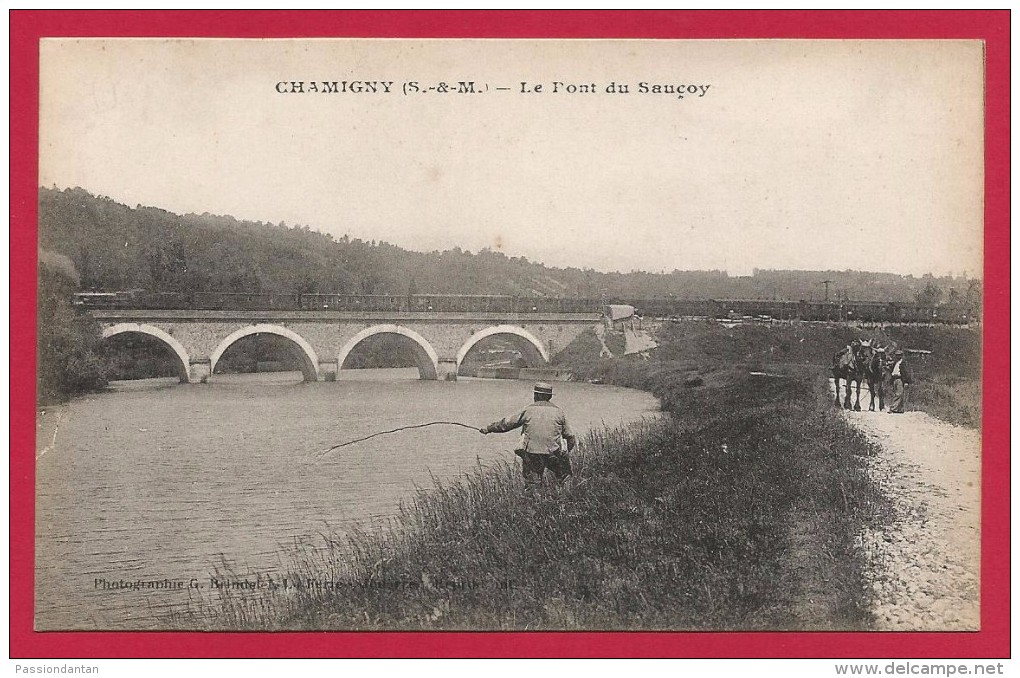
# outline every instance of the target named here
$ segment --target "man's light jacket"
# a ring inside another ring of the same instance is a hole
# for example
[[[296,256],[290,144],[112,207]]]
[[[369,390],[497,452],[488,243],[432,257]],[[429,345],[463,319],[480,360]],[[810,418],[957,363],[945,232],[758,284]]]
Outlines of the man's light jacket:
[[[535,454],[558,454],[562,449],[561,438],[567,441],[567,451],[574,447],[576,439],[562,411],[559,407],[549,401],[539,401],[529,405],[521,412],[489,425],[483,430],[487,433],[501,433],[524,427],[517,450]]]

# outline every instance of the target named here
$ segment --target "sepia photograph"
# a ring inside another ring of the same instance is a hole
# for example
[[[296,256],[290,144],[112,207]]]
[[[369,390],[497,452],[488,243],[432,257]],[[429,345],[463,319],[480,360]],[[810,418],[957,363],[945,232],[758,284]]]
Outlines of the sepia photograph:
[[[108,631],[863,632],[982,632],[983,361],[986,281],[986,45],[979,39],[546,39],[45,37],[39,41],[34,504],[31,620],[35,633]]]

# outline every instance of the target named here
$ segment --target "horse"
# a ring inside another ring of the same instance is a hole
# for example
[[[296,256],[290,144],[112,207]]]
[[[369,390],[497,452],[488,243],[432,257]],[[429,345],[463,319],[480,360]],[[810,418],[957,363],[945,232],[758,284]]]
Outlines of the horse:
[[[872,346],[870,341],[855,342],[833,355],[832,371],[835,387],[835,406],[860,411],[860,394],[861,384],[867,377],[866,371],[872,362],[876,351]],[[856,382],[856,402],[851,407],[851,382]],[[840,384],[841,378],[845,383],[845,395],[844,402],[840,403]]]
[[[879,411],[884,411],[884,392],[887,375],[887,348],[873,347],[873,354],[864,369],[865,376],[871,396],[869,411],[875,411],[875,399],[877,393],[879,404]]]

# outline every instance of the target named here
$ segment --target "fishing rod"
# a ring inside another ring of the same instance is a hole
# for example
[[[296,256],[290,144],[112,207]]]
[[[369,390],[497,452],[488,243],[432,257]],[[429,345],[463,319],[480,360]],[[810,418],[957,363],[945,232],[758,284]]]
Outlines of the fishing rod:
[[[421,424],[404,426],[389,430],[376,433],[335,445],[325,450],[318,455],[317,460],[323,458],[325,455],[334,450],[368,440],[372,438],[405,430],[422,428],[430,426],[443,425],[457,426],[470,429],[474,431],[479,431],[479,427],[459,422],[449,421],[434,421]]]

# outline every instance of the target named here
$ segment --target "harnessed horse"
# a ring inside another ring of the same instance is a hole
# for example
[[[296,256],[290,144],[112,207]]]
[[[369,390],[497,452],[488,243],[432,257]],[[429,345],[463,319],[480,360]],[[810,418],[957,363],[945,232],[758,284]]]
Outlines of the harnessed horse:
[[[867,380],[869,391],[871,395],[871,401],[869,407],[869,411],[875,411],[875,399],[877,393],[879,404],[879,411],[883,411],[885,406],[884,401],[887,364],[887,348],[883,348],[873,347],[873,353],[871,358],[865,368],[865,376]]]
[[[852,344],[834,355],[833,360],[832,372],[835,386],[835,406],[851,410],[851,382],[856,382],[856,399],[852,409],[860,412],[860,392],[862,380],[868,379],[868,371],[875,355],[875,350],[871,345],[871,341],[863,341],[858,345]],[[845,398],[841,404],[840,399],[840,380],[844,380],[845,392]],[[871,398],[874,399],[874,391]]]

